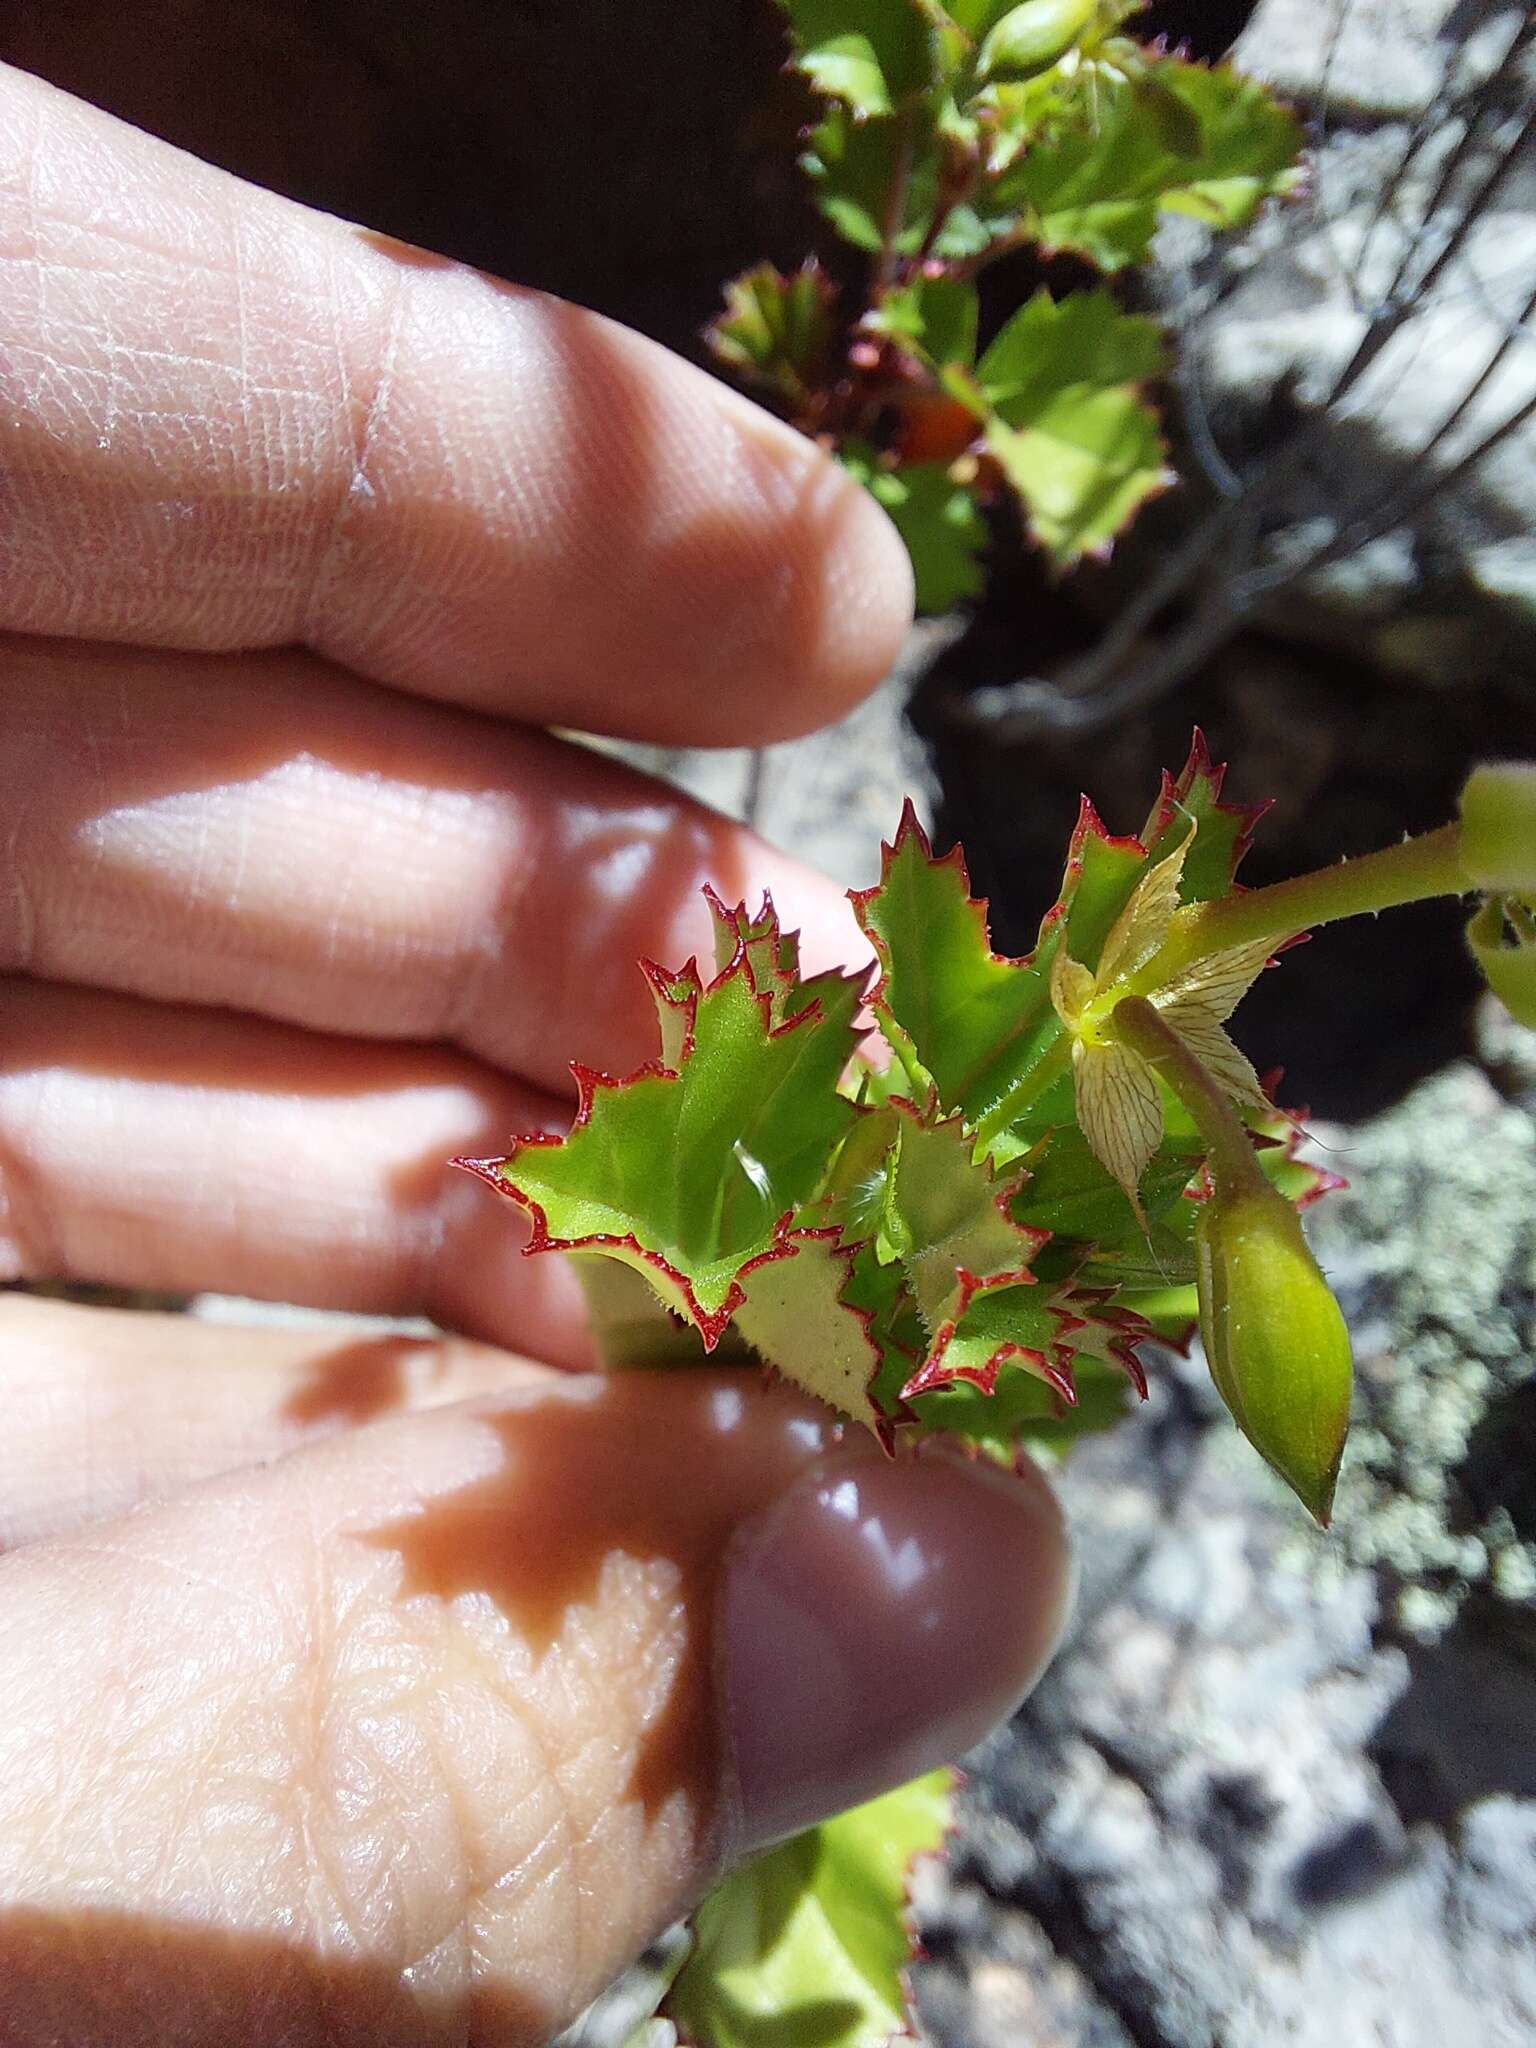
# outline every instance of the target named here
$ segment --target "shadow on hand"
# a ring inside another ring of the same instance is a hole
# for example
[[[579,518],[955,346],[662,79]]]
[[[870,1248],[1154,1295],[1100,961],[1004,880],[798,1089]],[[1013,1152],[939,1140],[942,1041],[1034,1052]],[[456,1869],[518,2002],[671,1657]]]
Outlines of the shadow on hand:
[[[401,1983],[398,1969],[345,1956],[326,1956],[275,1935],[235,1931],[92,1907],[57,1910],[25,1906],[0,1909],[0,2048],[312,2048],[437,2048],[442,2042],[472,2040],[476,2048],[538,2048],[564,2018],[502,1992],[474,1988],[430,2015]]]
[[[486,1594],[536,1659],[589,1632],[569,1627],[577,1610],[602,1613],[604,1567],[617,1558],[668,1567],[673,1582],[654,1597],[681,1620],[674,1670],[639,1737],[625,1798],[637,1800],[650,1820],[677,1794],[685,1795],[701,1834],[713,1824],[720,1765],[712,1667],[712,1635],[717,1581],[731,1534],[755,1507],[776,1495],[808,1450],[792,1433],[744,1427],[746,1373],[700,1372],[693,1399],[673,1398],[661,1416],[643,1372],[584,1380],[485,1418],[502,1440],[504,1455],[493,1474],[429,1501],[420,1512],[367,1533],[365,1542],[399,1552],[404,1570],[401,1598],[424,1593],[446,1602],[464,1594]],[[653,1607],[639,1625],[649,1635],[659,1618]]]

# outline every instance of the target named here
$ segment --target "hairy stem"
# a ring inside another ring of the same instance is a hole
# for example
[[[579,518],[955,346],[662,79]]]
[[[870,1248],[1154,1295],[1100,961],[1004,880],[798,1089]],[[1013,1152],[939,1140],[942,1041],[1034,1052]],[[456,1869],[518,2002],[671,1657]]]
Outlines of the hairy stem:
[[[1154,1066],[1193,1120],[1207,1151],[1209,1167],[1219,1190],[1225,1197],[1268,1188],[1246,1129],[1219,1087],[1149,1001],[1130,995],[1117,1004],[1109,1021],[1112,1034]]]
[[[1182,911],[1155,964],[1159,981],[1165,981],[1198,959],[1263,938],[1280,943],[1314,926],[1442,895],[1464,895],[1473,887],[1459,865],[1460,827],[1454,823],[1390,847],[1258,889]]]

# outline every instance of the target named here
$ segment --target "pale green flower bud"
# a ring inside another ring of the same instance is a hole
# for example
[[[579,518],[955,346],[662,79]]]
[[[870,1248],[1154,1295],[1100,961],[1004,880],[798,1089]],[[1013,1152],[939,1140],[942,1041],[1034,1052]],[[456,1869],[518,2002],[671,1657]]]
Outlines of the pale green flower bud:
[[[1215,1194],[1202,1206],[1196,1229],[1197,1283],[1202,1337],[1213,1380],[1242,1432],[1322,1525],[1327,1526],[1348,1423],[1352,1380],[1351,1345],[1342,1314],[1305,1239],[1298,1216],[1289,1202],[1266,1182]]]
[[[1098,12],[1098,0],[1025,0],[1000,18],[983,42],[978,61],[978,74],[983,78],[1027,78],[1049,68],[1065,55]]]
[[[1461,801],[1460,863],[1469,881],[1487,891],[1536,896],[1536,762],[1489,763],[1474,769],[1465,786]]]

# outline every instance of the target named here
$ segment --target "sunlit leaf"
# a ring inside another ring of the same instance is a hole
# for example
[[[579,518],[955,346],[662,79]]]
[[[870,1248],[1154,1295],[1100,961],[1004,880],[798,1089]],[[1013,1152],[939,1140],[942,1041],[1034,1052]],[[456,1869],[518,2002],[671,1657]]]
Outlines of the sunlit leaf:
[[[1049,124],[1018,155],[1000,183],[994,202],[1023,212],[1046,249],[1070,249],[1112,272],[1145,258],[1161,212],[1182,212],[1219,231],[1244,225],[1267,197],[1294,189],[1302,140],[1300,124],[1262,85],[1224,66],[1212,70],[1167,54],[1152,58],[1137,78],[1098,78],[1072,118]]]
[[[1042,289],[1009,321],[979,361],[976,380],[989,408],[985,440],[1023,504],[1031,531],[1058,563],[1066,566],[1086,552],[1107,545],[1141,503],[1169,481],[1157,415],[1141,395],[1141,385],[1163,367],[1163,344],[1155,324],[1146,319],[1122,313],[1106,292],[1073,293],[1058,301]]]
[[[670,1990],[664,2009],[691,2048],[884,2048],[907,2030],[904,1974],[914,1953],[906,1916],[911,1869],[917,1858],[937,1852],[950,1825],[952,1775],[939,1770],[788,1841],[731,1876],[707,1898],[694,1919],[694,1951]]]

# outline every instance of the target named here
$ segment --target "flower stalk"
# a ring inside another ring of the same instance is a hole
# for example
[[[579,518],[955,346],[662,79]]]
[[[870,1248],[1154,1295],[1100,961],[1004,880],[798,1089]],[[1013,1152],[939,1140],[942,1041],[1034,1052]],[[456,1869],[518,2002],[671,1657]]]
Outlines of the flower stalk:
[[[1477,886],[1461,865],[1461,824],[1453,823],[1392,846],[1263,887],[1186,908],[1177,915],[1167,942],[1147,971],[1148,980],[1167,981],[1207,955],[1268,938],[1278,947],[1314,926],[1436,897],[1467,894]]]

